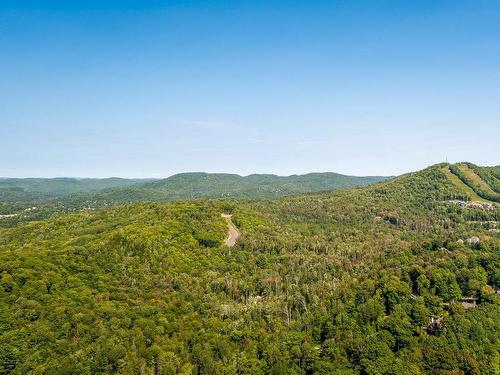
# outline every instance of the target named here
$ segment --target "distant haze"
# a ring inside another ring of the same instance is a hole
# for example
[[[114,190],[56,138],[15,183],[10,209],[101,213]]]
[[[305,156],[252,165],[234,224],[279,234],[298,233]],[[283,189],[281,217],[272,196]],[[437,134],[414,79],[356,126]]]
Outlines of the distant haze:
[[[181,172],[273,173],[283,175],[330,171],[352,175],[397,175],[443,161],[469,161],[483,165],[499,164],[500,108],[500,1],[417,1],[411,2],[367,1],[210,1],[140,1],[104,2],[92,1],[40,1],[0,2],[0,177],[54,177],[58,176],[151,178],[162,178]]]

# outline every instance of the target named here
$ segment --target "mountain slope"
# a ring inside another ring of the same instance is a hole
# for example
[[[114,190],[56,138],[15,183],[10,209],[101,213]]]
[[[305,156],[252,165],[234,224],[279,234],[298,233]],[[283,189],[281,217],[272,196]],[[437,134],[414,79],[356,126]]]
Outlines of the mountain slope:
[[[32,218],[36,219],[46,217],[49,213],[66,212],[73,210],[81,210],[82,204],[67,207],[65,201],[65,197],[72,194],[87,194],[94,193],[100,190],[130,186],[136,184],[140,184],[151,181],[150,179],[133,179],[111,178],[100,179],[84,178],[0,178],[0,219],[11,216],[12,220],[17,220],[21,217],[27,219]]]
[[[124,187],[149,181],[145,179],[133,179],[111,178],[100,179],[84,178],[0,178],[0,200],[5,201],[34,200],[32,199],[47,199],[80,192],[89,192],[113,188]]]
[[[134,204],[93,212],[58,216],[39,222],[21,223],[11,228],[0,228],[0,365],[3,372],[106,373],[137,373],[260,374],[359,373],[367,374],[422,373],[499,373],[500,315],[498,296],[493,292],[500,287],[500,238],[490,227],[499,219],[498,206],[470,208],[449,203],[464,194],[438,166],[370,186],[289,197],[259,202],[209,201]],[[221,213],[230,213],[241,234],[235,247],[223,246],[228,227]],[[478,306],[464,310],[461,297],[477,298]]]
[[[453,174],[478,195],[478,196],[487,201],[500,202],[500,194],[499,190],[500,182],[500,167],[491,167],[487,168],[483,167],[479,167],[470,163],[460,163],[454,164],[448,166],[450,172]]]
[[[301,193],[312,192],[357,186],[362,186],[388,179],[389,177],[374,176],[368,177],[349,176],[333,173],[313,173],[304,175],[282,176],[255,174],[244,177],[233,174],[201,173],[182,173],[154,182],[118,189],[110,190],[91,195],[90,199],[118,202],[183,200],[192,199],[214,199],[225,198],[248,199],[272,198]],[[75,199],[82,198],[82,196],[74,196]]]
[[[0,215],[11,218],[10,221],[40,219],[56,213],[75,212],[84,209],[91,210],[126,203],[152,201],[170,201],[196,199],[267,199],[296,194],[366,185],[385,180],[391,177],[373,176],[363,177],[349,176],[333,173],[314,173],[303,175],[283,176],[255,174],[244,177],[233,174],[181,173],[162,180],[152,181],[109,179],[110,180],[83,180],[69,179],[39,180],[29,181],[25,180],[15,181],[4,180],[4,186],[9,188],[3,188],[0,180]],[[113,188],[105,188],[106,184],[118,186]],[[6,224],[4,219],[0,225]],[[34,206],[37,210],[30,210]]]

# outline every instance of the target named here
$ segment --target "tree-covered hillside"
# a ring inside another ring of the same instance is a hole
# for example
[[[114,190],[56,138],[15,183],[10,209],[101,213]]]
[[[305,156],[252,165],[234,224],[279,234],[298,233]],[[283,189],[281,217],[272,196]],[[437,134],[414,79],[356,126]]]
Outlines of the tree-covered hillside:
[[[88,179],[84,180],[70,179],[12,179],[0,180],[0,215],[16,214],[17,219],[40,219],[55,213],[75,212],[84,209],[103,208],[125,203],[151,201],[168,201],[198,199],[267,199],[302,193],[314,192],[365,185],[388,179],[388,177],[375,176],[365,177],[348,176],[334,173],[314,173],[303,175],[283,176],[256,174],[245,177],[233,174],[181,173],[165,179],[154,181],[111,179]],[[34,205],[37,210],[30,210]]]
[[[500,202],[500,166],[492,167],[480,167],[470,163],[459,163],[449,166],[449,171],[457,177],[480,197],[488,201]]]
[[[140,179],[106,178],[102,179],[84,178],[0,178],[0,201],[8,201],[12,202],[19,201],[29,201],[54,198],[74,193],[98,191],[98,190],[124,187],[136,184],[148,182],[150,180]]]
[[[205,173],[180,173],[165,179],[139,185],[105,191],[90,196],[76,195],[67,199],[80,200],[84,199],[120,203],[142,201],[162,201],[200,199],[267,199],[302,193],[314,192],[358,186],[364,186],[376,182],[388,179],[388,177],[377,176],[363,177],[349,176],[333,173],[314,173],[303,175],[282,176],[259,174],[255,174],[244,177],[235,174]]]
[[[79,374],[103,373],[148,374],[499,374],[500,314],[500,240],[498,232],[499,206],[495,203],[473,205],[465,191],[450,179],[441,164],[422,171],[370,186],[262,201],[206,201],[167,203],[138,203],[92,212],[55,216],[43,221],[20,223],[0,230],[0,373]],[[222,246],[228,227],[220,213],[231,213],[241,235],[233,248]]]
[[[152,181],[149,179],[133,179],[111,178],[98,179],[86,178],[0,178],[0,219],[2,219],[2,215],[13,215],[21,219],[26,218],[31,219],[42,218],[54,213],[60,213],[75,210],[80,210],[85,206],[82,204],[68,204],[65,197],[74,194],[87,194],[107,189],[121,188],[137,184],[141,184]],[[4,224],[0,221],[0,225]]]
[[[0,178],[0,189],[4,189],[21,190],[25,192],[38,193],[53,197],[65,195],[73,193],[95,191],[106,189],[124,187],[148,182],[152,179],[139,179],[109,178],[65,178]]]

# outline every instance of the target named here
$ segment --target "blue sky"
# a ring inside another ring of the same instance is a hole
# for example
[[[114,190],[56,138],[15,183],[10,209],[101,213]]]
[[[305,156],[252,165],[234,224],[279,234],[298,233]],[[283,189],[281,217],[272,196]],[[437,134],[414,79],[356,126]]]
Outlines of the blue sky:
[[[496,1],[171,1],[4,1],[0,2],[0,176],[85,176],[162,177],[184,171],[291,174],[325,170],[358,175],[391,175],[416,170],[437,162],[466,160],[485,165],[499,164],[500,114],[500,2]]]

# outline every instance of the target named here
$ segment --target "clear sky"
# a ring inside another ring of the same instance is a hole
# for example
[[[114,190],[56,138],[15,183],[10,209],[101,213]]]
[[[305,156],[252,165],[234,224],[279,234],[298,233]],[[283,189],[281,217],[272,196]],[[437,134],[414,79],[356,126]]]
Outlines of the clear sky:
[[[442,1],[350,0],[332,1],[124,1],[44,1],[0,0],[0,176],[85,176],[162,177],[184,171],[291,174],[318,171],[330,171],[360,175],[391,175],[419,169],[441,161],[470,161],[484,165],[500,164],[500,0]]]

